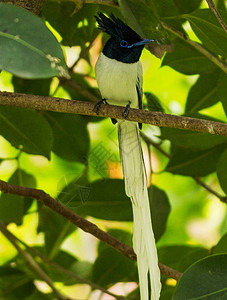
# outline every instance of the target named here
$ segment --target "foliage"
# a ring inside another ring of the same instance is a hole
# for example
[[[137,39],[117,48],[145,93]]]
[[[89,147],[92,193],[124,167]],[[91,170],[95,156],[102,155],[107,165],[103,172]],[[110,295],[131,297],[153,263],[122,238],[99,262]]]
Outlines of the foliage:
[[[40,18],[18,7],[0,3],[0,69],[0,84],[2,90],[8,89],[20,93],[59,97],[77,100],[89,101],[100,96],[94,81],[94,64],[101,46],[107,37],[99,34],[94,16],[98,11],[111,12],[124,19],[143,37],[157,39],[160,49],[168,50],[170,45],[174,45],[173,52],[167,52],[161,62],[149,53],[143,53],[144,70],[144,84],[146,91],[145,108],[151,110],[179,113],[192,117],[224,122],[227,111],[227,76],[213,58],[224,64],[227,58],[227,36],[214,14],[199,0],[189,1],[167,0],[121,0],[112,7],[93,3],[77,6],[74,1],[48,0],[44,6]],[[144,125],[145,133],[153,140],[152,146],[147,140],[146,162],[150,163],[149,175],[152,180],[149,190],[153,226],[158,248],[160,262],[183,273],[178,284],[170,282],[166,276],[162,275],[163,290],[160,299],[224,299],[227,288],[226,278],[227,250],[225,204],[218,203],[218,199],[226,201],[227,185],[227,137],[168,128],[156,130]],[[71,210],[106,229],[109,234],[130,245],[132,237],[132,215],[131,204],[124,191],[124,185],[121,175],[117,146],[116,128],[109,121],[91,117],[52,112],[42,112],[19,108],[1,106],[0,111],[0,165],[1,179],[20,186],[43,189]],[[120,282],[138,282],[135,263],[102,242],[94,245],[94,241],[82,242],[87,234],[81,233],[67,220],[29,198],[3,193],[0,199],[0,219],[17,234],[24,233],[22,239],[42,255],[37,260],[37,252],[30,252],[52,281],[56,283],[64,293],[73,298],[89,297],[84,291],[73,292],[70,287],[80,287],[81,283],[91,285],[90,299],[95,299],[95,289],[107,289]],[[0,241],[0,299],[52,299],[56,297],[51,290],[44,291],[40,283],[40,277],[29,269],[24,259],[14,252],[2,235]],[[222,215],[215,215],[216,233],[213,239],[206,238],[210,233],[209,228],[201,232],[202,222],[208,222],[207,213],[212,214],[213,207]],[[206,56],[185,39],[180,38],[179,32],[183,35],[187,34],[209,52],[211,56]],[[227,14],[224,1],[218,1],[218,8],[223,19],[227,24]],[[138,299],[138,289],[133,285],[133,290],[124,294],[129,299]],[[26,220],[37,220],[32,229]],[[201,189],[201,176],[207,192]],[[43,255],[57,265],[48,264]],[[76,87],[67,84],[67,80],[76,83]],[[66,274],[59,267],[71,272]],[[29,240],[27,233],[33,230]]]

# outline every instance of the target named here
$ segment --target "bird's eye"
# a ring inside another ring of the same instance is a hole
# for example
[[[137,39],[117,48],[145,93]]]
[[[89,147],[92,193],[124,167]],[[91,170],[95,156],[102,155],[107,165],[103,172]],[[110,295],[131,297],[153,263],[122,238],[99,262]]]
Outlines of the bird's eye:
[[[120,43],[120,46],[126,48],[128,46],[128,42],[124,40],[123,39]]]

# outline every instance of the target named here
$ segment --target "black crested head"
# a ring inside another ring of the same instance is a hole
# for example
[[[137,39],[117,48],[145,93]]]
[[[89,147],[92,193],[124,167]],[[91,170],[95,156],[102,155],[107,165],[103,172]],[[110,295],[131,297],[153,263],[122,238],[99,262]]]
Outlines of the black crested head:
[[[122,62],[129,63],[133,63],[138,61],[145,44],[149,43],[144,40],[132,29],[121,20],[122,19],[116,18],[112,13],[109,18],[101,12],[95,17],[98,23],[100,29],[105,32],[111,36],[107,42],[104,47],[103,52],[106,56],[112,59],[115,59]]]
[[[99,15],[95,17],[98,23],[100,29],[113,37],[119,37],[122,39],[126,39],[126,38],[133,43],[137,42],[142,40],[142,38],[132,29],[121,20],[122,19],[116,18],[111,12],[110,18],[106,16],[102,13],[101,12],[97,14]]]

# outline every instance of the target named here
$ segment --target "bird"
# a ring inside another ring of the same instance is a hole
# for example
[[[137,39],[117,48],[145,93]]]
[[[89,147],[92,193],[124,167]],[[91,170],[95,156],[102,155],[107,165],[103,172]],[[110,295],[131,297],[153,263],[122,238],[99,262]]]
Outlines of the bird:
[[[131,199],[133,211],[133,247],[137,257],[138,272],[141,300],[158,300],[160,296],[161,286],[157,252],[151,219],[148,191],[147,190],[147,179],[143,154],[140,138],[139,128],[142,127],[136,122],[128,121],[127,116],[131,108],[142,109],[143,87],[143,76],[142,65],[139,59],[145,45],[156,41],[152,39],[144,39],[119,18],[113,15],[107,16],[100,11],[95,17],[98,24],[98,28],[109,35],[109,38],[105,44],[102,51],[99,56],[95,66],[96,81],[101,94],[102,98],[94,107],[97,113],[102,103],[113,105],[124,106],[123,119],[111,120],[118,125],[118,135],[120,155],[125,187],[126,195]]]

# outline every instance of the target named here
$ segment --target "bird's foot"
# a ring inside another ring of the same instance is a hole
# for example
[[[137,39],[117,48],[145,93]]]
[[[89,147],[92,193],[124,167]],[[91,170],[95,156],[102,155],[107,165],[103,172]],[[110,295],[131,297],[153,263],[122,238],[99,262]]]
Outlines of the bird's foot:
[[[97,115],[100,108],[103,103],[108,104],[105,98],[100,100],[94,105],[94,109],[96,113]]]
[[[130,100],[128,104],[127,104],[123,113],[123,118],[126,119],[129,113],[130,109],[131,102]]]

